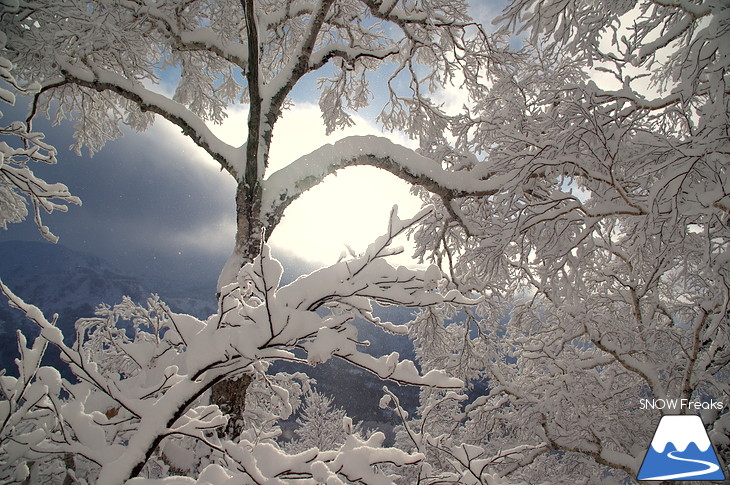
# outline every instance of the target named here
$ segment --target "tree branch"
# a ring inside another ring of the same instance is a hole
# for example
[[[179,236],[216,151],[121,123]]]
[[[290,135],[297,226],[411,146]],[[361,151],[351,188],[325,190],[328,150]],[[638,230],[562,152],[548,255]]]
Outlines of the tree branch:
[[[444,170],[437,162],[410,149],[396,144],[385,138],[373,136],[351,136],[332,144],[324,145],[311,153],[302,157],[268,177],[263,183],[262,217],[268,223],[273,223],[272,230],[287,207],[303,193],[321,182],[324,178],[340,169],[352,166],[371,166],[385,170],[405,181],[423,187],[431,192],[448,200],[468,196],[490,196],[498,192],[503,185],[504,178],[491,176],[483,171],[480,166],[468,171],[456,172]]]
[[[250,102],[248,125],[248,135],[246,149],[246,156],[244,180],[248,189],[247,194],[250,198],[253,194],[253,190],[259,179],[263,174],[259,167],[259,153],[262,107],[259,73],[260,69],[259,52],[260,47],[256,17],[253,0],[241,0],[241,4],[244,10],[248,43],[249,64],[246,73],[248,85]]]
[[[101,92],[111,91],[134,103],[143,111],[148,111],[159,115],[181,128],[183,133],[192,139],[196,144],[202,148],[227,171],[238,180],[242,174],[237,164],[241,152],[245,150],[245,146],[236,148],[224,142],[212,133],[203,120],[181,104],[162,95],[145,88],[141,83],[130,80],[110,71],[97,68],[84,69],[70,63],[67,59],[57,56],[63,74],[68,82]]]
[[[236,65],[242,69],[246,69],[249,61],[245,44],[226,42],[217,30],[209,27],[200,27],[193,30],[183,30],[179,21],[165,14],[161,9],[131,1],[125,1],[120,4],[128,9],[137,18],[145,18],[161,23],[163,27],[176,42],[176,47],[181,50],[197,50],[205,52],[212,52],[221,58]]]

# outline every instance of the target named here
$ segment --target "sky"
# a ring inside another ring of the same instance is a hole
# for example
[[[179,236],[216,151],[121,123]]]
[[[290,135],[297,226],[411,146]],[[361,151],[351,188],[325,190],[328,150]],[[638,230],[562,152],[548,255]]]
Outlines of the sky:
[[[171,123],[159,119],[144,133],[129,132],[108,144],[91,158],[84,151],[78,156],[66,148],[72,141],[71,125],[50,127],[46,121],[35,123],[34,129],[45,132],[47,140],[59,149],[58,164],[54,166],[35,166],[33,170],[49,182],[62,182],[83,201],[81,206],[70,206],[67,213],[43,214],[43,221],[59,238],[59,243],[72,249],[99,255],[120,269],[148,277],[169,278],[215,279],[232,249],[235,231],[235,181]],[[402,216],[417,212],[421,202],[410,194],[410,186],[392,175],[370,167],[355,167],[331,176],[322,184],[306,193],[290,206],[270,240],[276,257],[302,260],[309,265],[335,262],[347,245],[360,252],[385,230],[392,205],[398,204]],[[275,170],[327,143],[352,134],[384,134],[375,125],[358,116],[358,125],[327,137],[321,121],[319,107],[308,102],[300,102],[286,112],[275,128],[270,170]],[[213,128],[226,141],[241,144],[236,138],[247,117],[246,107],[231,110],[225,124]],[[43,240],[32,221],[9,225],[7,231],[0,231],[0,240]],[[414,142],[397,135],[388,135],[394,141],[413,146]],[[6,119],[16,114],[4,109]]]
[[[44,222],[59,238],[59,243],[72,249],[101,256],[122,271],[152,279],[197,281],[214,281],[232,249],[235,231],[234,180],[172,124],[158,117],[155,124],[144,133],[125,132],[125,136],[109,143],[91,158],[85,150],[80,157],[68,149],[72,142],[72,125],[67,122],[53,128],[46,120],[38,119],[34,124],[59,151],[58,165],[32,168],[48,182],[62,182],[83,201],[82,206],[70,206],[67,213],[44,214]],[[421,205],[406,183],[387,173],[371,167],[356,167],[341,171],[302,196],[288,208],[284,218],[270,238],[274,256],[297,261],[308,267],[335,262],[348,245],[359,252],[386,230],[390,210],[397,203],[401,218],[415,214]],[[275,126],[269,173],[322,145],[350,135],[374,134],[387,137],[397,143],[415,148],[416,142],[396,133],[385,133],[373,122],[377,107],[382,102],[377,93],[371,108],[355,114],[356,126],[326,136],[319,109],[315,74],[296,88],[293,96],[294,106],[287,110]],[[244,142],[247,113],[246,105],[229,108],[226,123],[211,128],[224,140],[237,146]],[[31,220],[20,224],[10,224],[7,231],[0,230],[0,240],[43,240]],[[495,5],[478,2],[471,13],[481,22],[490,22]],[[26,104],[20,98],[15,108],[3,108],[5,121],[25,118]],[[463,97],[452,89],[439,95],[447,107],[460,107]],[[409,242],[402,240],[406,252],[396,261],[400,264],[411,262]]]

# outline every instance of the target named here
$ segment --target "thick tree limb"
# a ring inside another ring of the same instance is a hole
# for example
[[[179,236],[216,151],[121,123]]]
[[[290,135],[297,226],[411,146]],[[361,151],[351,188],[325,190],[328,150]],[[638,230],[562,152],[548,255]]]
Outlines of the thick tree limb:
[[[57,59],[61,67],[61,71],[68,82],[101,92],[106,91],[111,91],[137,104],[142,111],[148,111],[159,115],[181,128],[183,133],[191,138],[196,144],[202,148],[227,171],[238,180],[243,175],[237,161],[241,159],[241,154],[246,145],[237,148],[227,144],[214,135],[202,119],[181,104],[162,95],[145,88],[141,83],[130,80],[113,72],[98,68],[82,68],[73,64],[59,55]]]
[[[369,136],[353,136],[319,148],[311,153],[300,158],[286,167],[274,173],[263,182],[264,186],[262,205],[262,216],[267,222],[278,221],[286,208],[303,193],[318,184],[327,176],[343,168],[354,166],[371,166],[385,170],[405,181],[423,187],[433,193],[447,199],[469,196],[489,196],[498,192],[504,184],[504,177],[493,177],[478,167],[469,171],[454,172],[445,170],[435,161],[403,146],[394,143],[383,137]]]

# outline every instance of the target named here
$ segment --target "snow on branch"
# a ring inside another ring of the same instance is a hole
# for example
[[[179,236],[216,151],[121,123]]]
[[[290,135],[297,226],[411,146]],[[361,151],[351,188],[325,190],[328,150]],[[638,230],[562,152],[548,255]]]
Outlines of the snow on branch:
[[[81,200],[70,193],[67,186],[61,183],[48,183],[35,175],[33,171],[27,167],[27,161],[55,164],[55,148],[43,142],[43,134],[28,132],[24,123],[16,122],[7,127],[0,127],[0,135],[13,135],[22,141],[24,147],[12,147],[4,142],[0,142],[0,226],[7,230],[7,224],[24,220],[28,212],[26,206],[26,197],[33,206],[33,215],[35,223],[43,237],[53,243],[59,239],[48,227],[43,224],[41,211],[48,213],[55,211],[66,212],[69,204],[81,205]]]
[[[118,4],[124,7],[138,19],[150,19],[161,23],[165,29],[178,43],[177,48],[181,50],[191,50],[210,51],[245,70],[248,63],[248,51],[245,43],[232,42],[220,36],[218,32],[210,27],[199,27],[189,30],[183,28],[180,21],[162,9],[149,4],[143,5],[133,1],[122,1]]]
[[[501,177],[491,177],[480,165],[468,171],[456,172],[445,170],[435,161],[408,148],[394,143],[384,137],[370,136],[350,136],[331,144],[325,145],[302,157],[267,177],[263,183],[264,187],[262,204],[263,212],[269,217],[280,216],[288,205],[304,192],[321,182],[324,178],[340,169],[351,166],[368,165],[385,170],[406,181],[423,187],[433,193],[449,199],[468,195],[487,196],[495,193],[503,186],[508,175]]]
[[[408,412],[402,407],[398,397],[384,386],[384,394],[380,402],[380,407],[394,411],[401,421],[404,432],[413,448],[425,457],[418,465],[419,483],[435,484],[440,483],[489,484],[500,485],[516,482],[506,478],[512,472],[549,450],[547,443],[518,445],[507,448],[501,448],[496,451],[489,451],[480,445],[464,441],[464,437],[454,436],[454,428],[450,426],[451,431],[446,433],[438,433],[438,427],[433,427],[429,420],[430,414],[445,404],[457,404],[469,398],[465,395],[449,391],[444,395],[422,407],[419,429],[415,428],[416,422],[408,420]],[[437,460],[447,462],[449,466],[442,469],[436,466]],[[434,453],[442,455],[440,459],[433,460]],[[460,421],[460,417],[456,417],[456,422]]]
[[[418,453],[409,454],[396,448],[383,447],[385,437],[383,433],[377,432],[365,439],[350,431],[346,440],[338,449],[325,451],[312,448],[297,454],[288,454],[273,443],[255,444],[243,439],[239,443],[225,442],[226,466],[216,463],[206,466],[197,479],[179,476],[171,476],[164,479],[152,481],[144,478],[134,478],[126,483],[133,485],[147,485],[153,483],[163,485],[203,485],[223,483],[246,483],[276,485],[285,485],[293,482],[314,483],[325,483],[335,485],[358,483],[370,485],[385,485],[394,483],[395,477],[383,471],[383,465],[402,467],[415,464],[423,459],[423,455]]]
[[[55,369],[48,367],[41,367],[40,362],[47,346],[47,340],[41,336],[36,338],[31,347],[27,347],[27,339],[18,331],[18,346],[21,357],[18,361],[19,378],[5,376],[4,370],[0,372],[0,461],[3,465],[0,469],[0,479],[5,483],[19,483],[26,479],[30,473],[27,458],[39,459],[43,456],[32,448],[46,437],[46,430],[53,429],[58,423],[51,408],[48,395],[58,384],[60,377]]]
[[[461,27],[472,24],[466,20],[466,13],[458,8],[458,4],[454,5],[446,2],[441,2],[437,4],[409,4],[396,1],[385,1],[377,3],[372,0],[364,0],[375,17],[392,22],[402,27],[419,25],[427,27],[444,26]]]
[[[290,455],[272,441],[252,439],[253,433],[245,433],[235,442],[211,432],[225,425],[226,420],[218,407],[200,401],[201,390],[209,388],[219,377],[210,379],[210,372],[193,381],[186,378],[178,329],[187,328],[186,333],[192,335],[192,317],[173,314],[155,297],[149,298],[146,308],[136,305],[128,299],[114,307],[100,307],[96,318],[84,319],[77,324],[79,343],[73,347],[64,347],[62,334],[37,308],[22,301],[0,282],[0,288],[12,305],[41,327],[41,334],[29,349],[21,332],[18,338],[21,355],[18,378],[0,376],[0,459],[3,464],[0,474],[3,480],[18,482],[31,477],[50,479],[56,462],[61,461],[69,478],[84,483],[150,483],[148,474],[140,475],[147,462],[168,464],[180,462],[182,454],[194,452],[184,447],[187,439],[209,448],[207,463],[197,479],[172,476],[153,482],[166,484],[217,483],[235,478],[249,483],[283,484],[295,479],[340,484],[355,482],[374,485],[392,483],[393,477],[381,469],[385,463],[399,467],[418,463],[424,456],[384,446],[385,437],[380,431],[364,439],[346,416],[342,424],[346,438],[336,450],[311,449]],[[80,382],[74,384],[62,379],[57,369],[39,366],[48,342],[60,348]],[[132,321],[135,338],[129,338],[120,324],[122,320]],[[124,402],[113,394],[125,396]],[[197,346],[189,351],[202,351]]]
[[[56,242],[58,238],[43,224],[41,211],[48,213],[55,211],[66,212],[69,204],[81,205],[80,199],[70,194],[66,185],[60,183],[50,184],[35,175],[28,165],[28,161],[55,165],[57,150],[43,140],[45,136],[41,133],[29,131],[28,125],[20,122],[14,122],[7,126],[0,126],[0,134],[4,139],[0,144],[0,227],[7,229],[7,224],[21,222],[28,214],[27,203],[28,199],[33,207],[33,215],[35,223],[43,237],[52,242]],[[36,90],[37,86],[21,87],[11,72],[13,65],[8,59],[0,56],[0,77],[10,86],[11,90],[0,87],[0,100],[11,105],[15,104],[15,92],[29,94]],[[7,143],[12,140],[16,141],[13,147]],[[0,38],[0,48],[5,42]]]
[[[332,356],[338,356],[383,378],[409,384],[417,384],[441,387],[461,387],[461,381],[436,371],[421,377],[411,361],[400,361],[397,352],[377,359],[358,350],[355,327],[347,323],[354,317],[361,316],[373,322],[371,300],[382,304],[415,307],[432,306],[447,302],[465,305],[476,302],[452,290],[444,294],[434,290],[435,282],[441,278],[441,272],[435,266],[425,270],[415,270],[402,267],[393,267],[385,258],[399,251],[390,246],[394,238],[430,213],[428,207],[412,218],[400,220],[395,209],[392,214],[388,232],[371,244],[363,254],[301,277],[286,286],[279,287],[283,270],[265,244],[262,254],[240,270],[236,283],[223,288],[222,308],[225,313],[217,325],[226,333],[230,327],[247,329],[245,341],[231,335],[234,350],[250,358],[276,358],[283,348],[298,348],[306,350],[311,364],[327,361]],[[323,315],[323,308],[329,311]]]
[[[359,48],[354,48],[344,44],[331,44],[322,49],[315,51],[310,58],[310,69],[315,70],[325,65],[331,59],[337,57],[341,58],[347,63],[351,65],[359,58],[370,58],[382,60],[389,56],[395,55],[401,51],[398,47],[394,47],[371,50]]]
[[[147,111],[158,114],[181,128],[183,133],[188,136],[199,146],[208,152],[221,166],[237,179],[243,176],[243,171],[240,165],[241,154],[245,152],[245,146],[237,148],[227,144],[214,135],[202,119],[180,103],[146,88],[139,82],[131,80],[111,71],[95,66],[81,67],[59,54],[56,59],[61,68],[62,73],[68,81],[74,84],[99,91],[111,91],[135,103],[142,112]]]
[[[204,402],[205,393],[224,378],[257,374],[273,360],[304,361],[295,351],[304,351],[311,366],[337,356],[382,377],[399,383],[444,388],[460,388],[464,382],[436,369],[422,375],[413,362],[400,359],[396,352],[377,358],[362,352],[352,320],[360,315],[383,328],[397,328],[374,317],[371,302],[416,307],[442,304],[467,305],[476,302],[453,290],[445,292],[438,290],[442,274],[435,266],[425,270],[394,267],[385,258],[400,251],[392,247],[393,239],[429,214],[429,207],[410,218],[401,220],[393,209],[387,232],[371,244],[364,253],[281,286],[282,267],[265,244],[258,258],[241,268],[236,281],[223,288],[217,313],[204,322],[187,315],[174,313],[154,295],[142,306],[126,298],[115,307],[99,306],[95,317],[78,320],[76,344],[66,345],[62,332],[37,307],[26,303],[0,282],[0,291],[40,329],[40,337],[30,352],[22,351],[20,381],[2,380],[5,401],[10,402],[7,423],[26,412],[13,396],[21,381],[36,387],[39,417],[60,423],[38,435],[31,451],[47,456],[63,456],[67,453],[88,461],[88,472],[101,483],[121,484],[141,473],[145,466],[188,439],[238,464],[235,468],[263,484],[296,476],[329,477],[366,483],[389,483],[387,477],[372,466],[389,463],[399,466],[419,462],[421,456],[382,447],[384,437],[377,432],[366,441],[352,435],[338,452],[312,452],[321,465],[300,455],[286,456],[276,446],[245,440],[235,445],[212,432],[227,425],[227,419],[218,407]],[[79,381],[70,384],[53,369],[53,387],[44,381],[51,371],[36,372],[45,341],[56,347]],[[289,392],[279,386],[271,387],[286,402]],[[32,453],[24,448],[22,459],[32,459]],[[292,406],[285,404],[280,412],[290,414]],[[224,471],[214,467],[200,474],[216,473]],[[272,453],[279,459],[268,460]]]

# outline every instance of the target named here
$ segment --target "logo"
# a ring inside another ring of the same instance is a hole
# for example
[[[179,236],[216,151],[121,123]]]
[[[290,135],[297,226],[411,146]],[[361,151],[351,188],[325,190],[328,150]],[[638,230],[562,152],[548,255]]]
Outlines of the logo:
[[[670,415],[662,417],[646,454],[637,478],[639,480],[725,480],[725,474],[721,468],[716,455],[700,417],[696,415]]]

